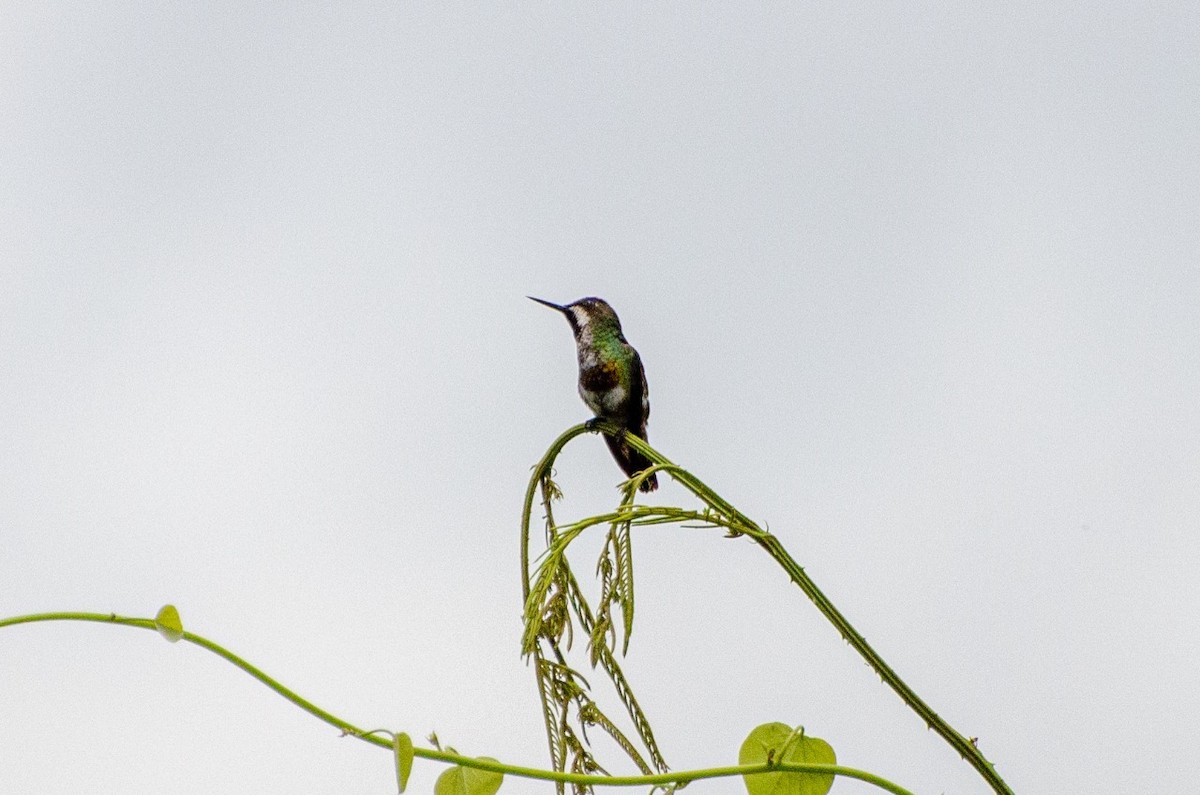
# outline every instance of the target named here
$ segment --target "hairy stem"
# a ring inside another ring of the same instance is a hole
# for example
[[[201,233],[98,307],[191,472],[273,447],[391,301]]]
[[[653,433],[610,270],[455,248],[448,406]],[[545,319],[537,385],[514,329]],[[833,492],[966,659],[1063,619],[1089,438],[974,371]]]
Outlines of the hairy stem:
[[[624,435],[629,445],[640,452],[715,509],[740,525],[737,530],[749,536],[775,560],[840,634],[920,718],[976,769],[998,795],[1013,795],[1012,791],[977,747],[942,718],[902,680],[833,604],[784,548],[775,536],[760,528],[691,474],[679,468],[644,441],[612,424],[601,422],[592,425],[608,435]]]

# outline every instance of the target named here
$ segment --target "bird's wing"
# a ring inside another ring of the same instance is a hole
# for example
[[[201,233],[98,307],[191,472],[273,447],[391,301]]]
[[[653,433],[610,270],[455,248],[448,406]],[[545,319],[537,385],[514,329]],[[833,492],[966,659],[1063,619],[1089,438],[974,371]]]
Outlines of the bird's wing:
[[[641,403],[639,407],[634,400],[630,401],[630,415],[626,426],[645,439],[646,433],[646,424],[650,411],[647,384],[643,366],[639,355],[635,349],[632,353],[631,381],[630,388],[632,397],[641,395]]]

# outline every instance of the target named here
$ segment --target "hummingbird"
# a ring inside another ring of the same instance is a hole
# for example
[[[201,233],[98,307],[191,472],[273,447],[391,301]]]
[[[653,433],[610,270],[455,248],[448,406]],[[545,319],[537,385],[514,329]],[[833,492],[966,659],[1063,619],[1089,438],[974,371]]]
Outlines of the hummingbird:
[[[588,296],[565,306],[529,296],[531,300],[561,312],[569,322],[576,342],[579,371],[578,391],[583,401],[599,419],[610,421],[643,440],[647,439],[646,426],[649,413],[648,389],[642,363],[637,351],[625,340],[617,315],[608,303],[599,298]],[[605,435],[605,440],[615,460],[627,476],[631,477],[653,465],[649,460],[629,446],[624,438]],[[640,484],[640,490],[646,492],[657,489],[657,477],[652,474]]]

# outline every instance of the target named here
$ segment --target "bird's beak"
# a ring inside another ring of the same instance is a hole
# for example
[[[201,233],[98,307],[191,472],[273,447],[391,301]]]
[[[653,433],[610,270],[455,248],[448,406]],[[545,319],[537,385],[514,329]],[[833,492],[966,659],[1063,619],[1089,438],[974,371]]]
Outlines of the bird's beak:
[[[566,307],[555,303],[531,296],[526,296],[531,300],[566,314],[568,311]]]

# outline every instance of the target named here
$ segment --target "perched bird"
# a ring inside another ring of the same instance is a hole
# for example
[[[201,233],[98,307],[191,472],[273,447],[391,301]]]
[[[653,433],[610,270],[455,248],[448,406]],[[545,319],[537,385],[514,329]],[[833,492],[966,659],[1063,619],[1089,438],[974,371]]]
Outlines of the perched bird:
[[[579,370],[578,390],[581,397],[597,418],[613,422],[643,440],[647,439],[646,426],[649,413],[648,389],[642,363],[637,352],[624,338],[617,314],[604,300],[593,297],[584,298],[567,305],[561,305],[529,296],[534,301],[563,313],[570,324],[576,342]],[[630,477],[652,466],[651,462],[629,446],[624,439],[604,435],[610,451],[625,474]],[[641,483],[640,490],[648,492],[657,489],[657,477],[652,474]]]

